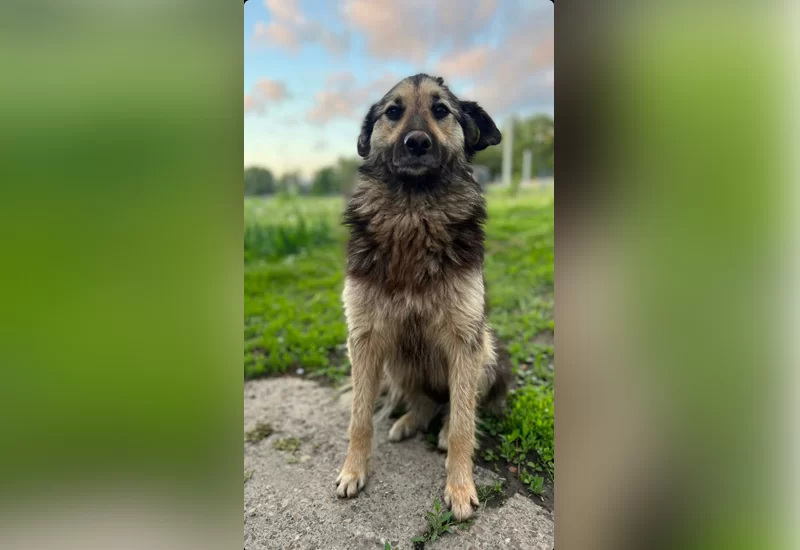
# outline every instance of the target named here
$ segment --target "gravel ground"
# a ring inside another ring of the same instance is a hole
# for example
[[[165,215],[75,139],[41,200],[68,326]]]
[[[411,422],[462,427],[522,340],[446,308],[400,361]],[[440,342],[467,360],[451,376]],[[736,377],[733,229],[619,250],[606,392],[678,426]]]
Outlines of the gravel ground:
[[[389,425],[377,427],[369,481],[356,500],[339,500],[335,494],[335,480],[347,449],[346,433],[349,419],[349,394],[338,395],[336,391],[308,380],[286,377],[245,382],[244,390],[244,429],[249,432],[259,422],[269,424],[274,431],[261,441],[244,443],[244,471],[252,474],[244,484],[244,550],[271,549],[316,549],[335,550],[382,549],[385,541],[394,541],[397,549],[412,549],[411,538],[424,533],[426,527],[425,512],[431,509],[435,497],[441,500],[445,482],[444,455],[431,449],[419,436],[400,443],[390,443],[387,437]],[[525,496],[514,495],[501,505],[484,509],[470,529],[449,535],[426,545],[426,549],[521,549],[550,550],[554,547],[552,514]],[[492,472],[476,466],[475,477],[477,485],[490,483],[498,477]],[[299,438],[299,447],[293,451],[274,448],[274,443],[288,438]]]

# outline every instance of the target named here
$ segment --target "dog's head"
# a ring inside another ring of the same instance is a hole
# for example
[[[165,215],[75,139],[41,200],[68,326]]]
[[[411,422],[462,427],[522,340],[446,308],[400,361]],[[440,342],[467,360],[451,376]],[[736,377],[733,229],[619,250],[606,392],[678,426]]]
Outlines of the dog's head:
[[[361,157],[381,165],[393,175],[404,179],[425,178],[438,175],[441,171],[458,163],[467,163],[475,153],[501,141],[501,133],[487,113],[475,102],[459,100],[447,87],[441,78],[420,74],[402,80],[396,85],[378,102],[371,107],[363,123],[358,142],[358,152]]]

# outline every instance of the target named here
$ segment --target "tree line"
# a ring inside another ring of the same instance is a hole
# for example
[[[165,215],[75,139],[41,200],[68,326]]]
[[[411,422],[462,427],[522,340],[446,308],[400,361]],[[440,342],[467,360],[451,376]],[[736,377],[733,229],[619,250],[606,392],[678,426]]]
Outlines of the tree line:
[[[340,158],[335,165],[324,167],[315,173],[310,182],[304,182],[298,172],[288,172],[279,177],[275,177],[269,169],[257,166],[252,166],[245,169],[244,174],[244,192],[245,196],[280,194],[292,194],[325,195],[348,194],[353,187],[358,167],[361,163],[360,159],[352,158]]]
[[[290,172],[276,178],[268,168],[255,166],[247,167],[244,172],[244,192],[245,196],[280,194],[349,195],[355,183],[356,173],[361,160],[357,158],[340,158],[335,165],[323,167],[314,174],[310,182],[304,182],[298,172]],[[522,159],[523,151],[529,148],[532,152],[532,175],[552,175],[554,168],[554,120],[547,115],[539,114],[515,121],[512,128],[514,133],[512,170],[514,176],[520,176],[522,168]],[[474,164],[484,166],[492,179],[499,179],[502,172],[503,147],[501,145],[479,152],[474,159]]]

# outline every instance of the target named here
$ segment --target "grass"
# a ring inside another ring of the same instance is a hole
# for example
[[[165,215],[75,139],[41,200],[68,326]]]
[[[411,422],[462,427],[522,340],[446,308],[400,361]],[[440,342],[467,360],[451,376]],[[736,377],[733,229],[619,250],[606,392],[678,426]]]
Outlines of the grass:
[[[298,438],[291,437],[278,440],[273,443],[273,447],[277,450],[282,451],[293,453],[299,449],[301,442]]]
[[[301,368],[306,375],[336,380],[346,376],[350,367],[345,353],[346,329],[341,300],[345,261],[346,232],[339,222],[344,203],[339,197],[317,198],[306,197],[293,199],[244,199],[245,232],[244,319],[244,374],[246,378],[292,373]],[[533,495],[542,488],[537,478],[554,480],[553,434],[554,234],[553,189],[522,189],[513,197],[503,190],[491,189],[487,195],[489,214],[485,268],[490,324],[501,341],[516,374],[517,387],[509,397],[507,415],[502,419],[483,417],[483,428],[493,436],[483,442],[482,457],[491,462],[508,462]]]
[[[444,511],[438,499],[434,499],[434,510],[426,512],[427,523],[428,523],[426,531],[423,535],[411,538],[411,542],[418,543],[434,542],[442,536],[448,533],[453,533],[458,529],[465,529],[472,525],[472,520],[468,520],[464,522],[458,522],[453,520],[452,511]]]
[[[504,494],[504,490],[503,481],[497,480],[491,485],[481,485],[476,487],[477,495],[480,503],[487,503],[496,497]]]
[[[273,433],[273,428],[270,423],[266,423],[258,422],[256,426],[253,430],[246,432],[245,437],[245,441],[250,442],[258,442],[268,437]]]
[[[271,260],[277,260],[314,248],[335,242],[330,226],[325,219],[308,222],[305,218],[300,217],[297,221],[282,225],[249,224],[244,227],[244,256],[246,262],[254,259]]]

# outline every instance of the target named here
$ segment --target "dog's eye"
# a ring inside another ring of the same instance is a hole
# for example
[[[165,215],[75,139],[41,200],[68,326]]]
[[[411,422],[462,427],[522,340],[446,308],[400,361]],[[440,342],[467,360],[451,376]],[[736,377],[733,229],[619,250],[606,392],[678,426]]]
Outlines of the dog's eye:
[[[391,120],[395,121],[400,119],[402,114],[402,110],[396,106],[392,106],[387,109],[385,113],[387,117]]]
[[[444,106],[440,104],[441,105],[436,105],[433,109],[433,113],[436,119],[440,120],[446,117],[449,113],[448,109]]]

